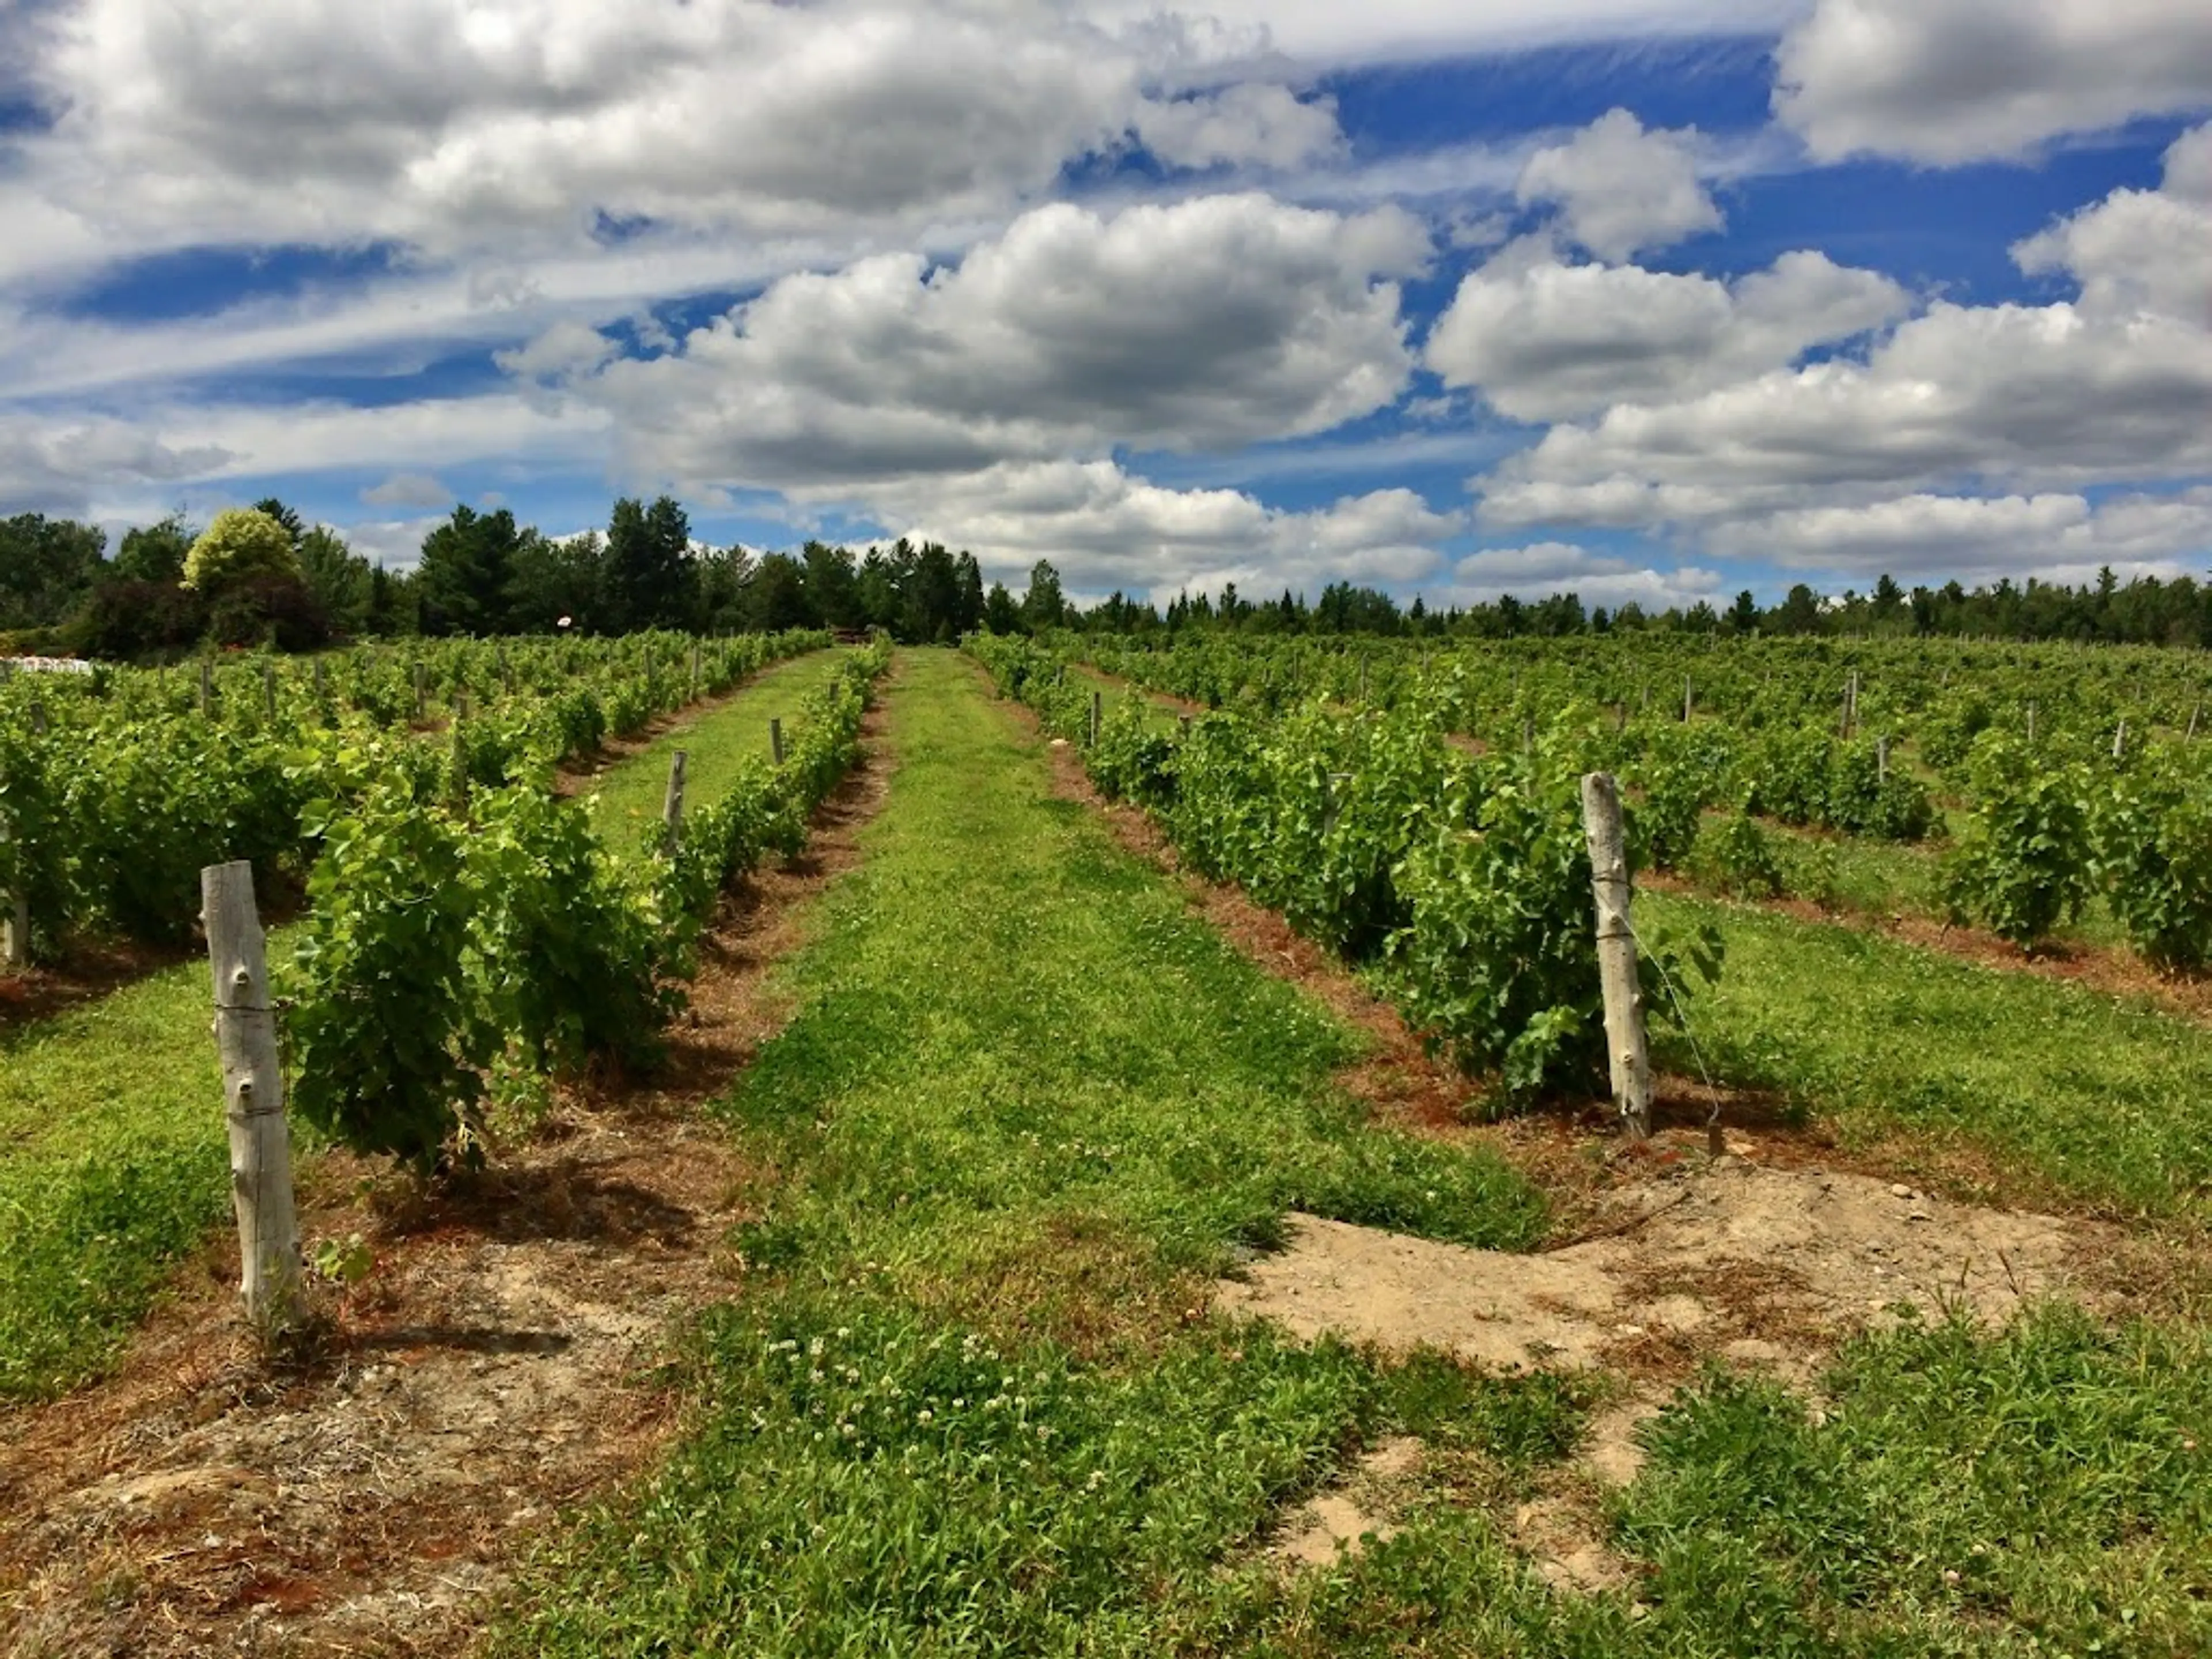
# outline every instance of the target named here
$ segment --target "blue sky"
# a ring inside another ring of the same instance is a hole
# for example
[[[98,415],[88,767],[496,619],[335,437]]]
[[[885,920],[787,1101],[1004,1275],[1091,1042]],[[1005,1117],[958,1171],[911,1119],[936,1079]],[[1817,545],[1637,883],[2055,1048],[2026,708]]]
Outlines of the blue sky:
[[[1134,0],[58,0],[0,16],[0,505],[127,524],[279,494],[397,566],[454,501],[506,506],[553,532],[601,523],[614,493],[672,490],[708,540],[938,537],[1012,582],[1048,556],[1078,592],[1306,589],[1343,576],[1440,602],[1573,588],[1591,603],[1662,605],[1874,581],[2205,571],[2212,538],[2212,12],[2163,0],[1221,0],[1171,13]]]

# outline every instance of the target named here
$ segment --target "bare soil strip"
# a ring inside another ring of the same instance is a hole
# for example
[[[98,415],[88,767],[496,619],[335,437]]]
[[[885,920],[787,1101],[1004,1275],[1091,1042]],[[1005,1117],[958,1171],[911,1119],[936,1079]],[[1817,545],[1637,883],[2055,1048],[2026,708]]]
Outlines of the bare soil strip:
[[[679,1401],[651,1369],[690,1314],[737,1291],[741,1266],[723,1243],[766,1179],[696,1108],[722,1090],[791,1013],[770,970],[809,936],[820,890],[859,859],[858,833],[884,803],[890,763],[878,709],[863,727],[864,759],[822,809],[801,858],[755,875],[715,918],[665,1071],[635,1085],[611,1078],[560,1091],[545,1121],[495,1155],[495,1174],[426,1200],[367,1163],[337,1153],[316,1159],[302,1195],[302,1235],[312,1242],[362,1235],[375,1256],[369,1277],[337,1299],[319,1352],[285,1375],[258,1364],[234,1318],[235,1241],[227,1237],[184,1269],[114,1376],[59,1401],[0,1416],[0,1650],[19,1656],[449,1652],[477,1622],[514,1559],[559,1511],[648,1462],[678,1427]]]

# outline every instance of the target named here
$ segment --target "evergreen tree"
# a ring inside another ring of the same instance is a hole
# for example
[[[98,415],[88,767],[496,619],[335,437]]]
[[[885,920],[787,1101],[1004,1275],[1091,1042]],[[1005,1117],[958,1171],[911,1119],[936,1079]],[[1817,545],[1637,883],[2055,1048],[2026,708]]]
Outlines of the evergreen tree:
[[[465,505],[457,504],[449,520],[427,536],[415,580],[422,631],[428,634],[487,635],[509,632],[510,595],[521,538],[511,511],[505,508],[482,515]]]

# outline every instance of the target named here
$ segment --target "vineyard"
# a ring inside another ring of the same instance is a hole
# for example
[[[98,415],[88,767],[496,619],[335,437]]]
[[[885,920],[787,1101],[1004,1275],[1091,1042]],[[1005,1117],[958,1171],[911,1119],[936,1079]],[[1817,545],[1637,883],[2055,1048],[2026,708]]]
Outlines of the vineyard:
[[[971,635],[961,650],[833,649],[823,635],[465,642],[188,670],[0,678],[0,877],[24,985],[68,984],[74,1006],[0,1018],[0,1646],[46,1652],[882,1653],[1741,1655],[2186,1654],[2212,1650],[2212,671],[2196,652],[1649,635],[1496,641]],[[239,1322],[206,968],[191,962],[204,866],[252,863],[302,1179],[297,1259],[306,1348]],[[1622,989],[1606,982],[1590,776],[1619,781],[1635,1012],[1654,1074],[1648,1136],[1620,1111]],[[81,971],[119,940],[151,955],[112,985]]]

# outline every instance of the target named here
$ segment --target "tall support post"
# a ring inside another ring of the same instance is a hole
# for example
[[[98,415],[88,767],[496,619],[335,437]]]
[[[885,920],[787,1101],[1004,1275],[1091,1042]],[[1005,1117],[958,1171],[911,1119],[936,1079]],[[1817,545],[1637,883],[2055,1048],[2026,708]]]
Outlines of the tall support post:
[[[1103,726],[1103,706],[1101,692],[1094,689],[1091,696],[1089,716],[1089,746],[1095,747],[1098,742]]]
[[[214,712],[214,692],[211,661],[203,656],[199,665],[199,697],[201,712],[204,717],[212,718]]]
[[[785,748],[780,718],[772,717],[769,722],[769,733],[772,759],[775,765],[781,768],[785,761]]]
[[[0,966],[19,971],[29,966],[30,923],[27,892],[20,885],[7,896],[4,908],[0,908]],[[13,837],[10,817],[0,813],[0,845],[3,845]]]
[[[415,719],[418,723],[427,717],[428,695],[427,665],[418,661],[414,666],[413,681],[415,704]]]
[[[696,702],[700,696],[702,678],[702,645],[695,636],[692,645],[690,657],[690,701]]]
[[[2187,729],[2185,740],[2193,742],[2197,734],[2203,704],[2200,698],[2193,706]]]
[[[203,868],[203,911],[213,980],[216,1038],[224,1077],[234,1208],[241,1254],[241,1291],[249,1321],[264,1335],[276,1335],[296,1322],[301,1313],[301,1258],[276,1014],[267,969],[264,937],[255,905],[251,864],[242,860]]]
[[[1620,796],[1614,778],[1608,773],[1590,773],[1581,781],[1584,822],[1591,861],[1596,920],[1595,930],[1613,1101],[1626,1128],[1638,1140],[1648,1139],[1650,1132],[1651,1075],[1634,936],[1630,918],[1631,889]]]
[[[313,659],[313,684],[315,699],[319,703],[326,699],[328,692],[326,665],[324,658],[319,655]]]
[[[263,667],[263,683],[265,719],[272,727],[276,723],[277,716],[276,672],[273,662],[264,662]]]
[[[687,761],[686,750],[676,750],[672,755],[663,813],[665,848],[672,857],[680,846],[682,817],[684,810]]]
[[[1877,738],[1876,752],[1879,783],[1886,784],[1888,781],[1890,767],[1889,757],[1889,738],[1886,734]]]
[[[1686,675],[1684,683],[1682,708],[1682,720],[1686,724],[1692,720],[1693,710],[1693,696],[1692,678]]]
[[[2112,748],[2112,758],[2117,763],[2124,760],[2127,733],[2127,720],[2124,715],[2119,719]]]

